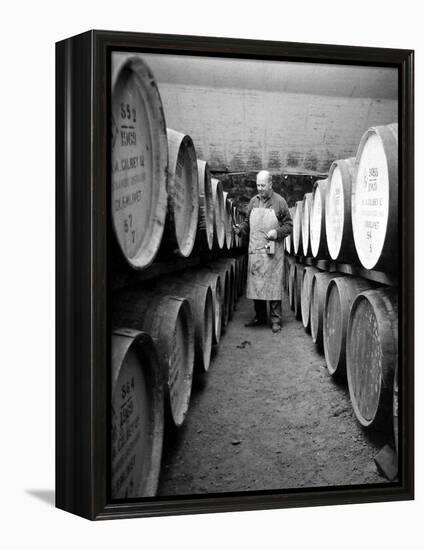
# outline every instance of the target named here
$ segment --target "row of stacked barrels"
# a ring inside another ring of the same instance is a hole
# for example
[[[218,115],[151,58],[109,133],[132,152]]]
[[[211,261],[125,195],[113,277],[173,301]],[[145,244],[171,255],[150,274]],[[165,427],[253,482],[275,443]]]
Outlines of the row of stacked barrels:
[[[120,68],[112,85],[112,107],[111,128],[112,150],[112,197],[111,201],[113,233],[117,245],[116,250],[133,269],[146,269],[155,259],[166,260],[176,256],[186,258],[196,252],[240,249],[244,244],[243,239],[234,234],[233,225],[242,222],[243,215],[222,187],[222,182],[212,177],[207,162],[198,158],[193,141],[189,135],[167,128],[163,106],[155,79],[146,63],[140,57],[130,57]]]
[[[165,421],[176,427],[182,426],[189,410],[193,376],[203,382],[212,360],[212,348],[217,346],[231,319],[238,299],[243,293],[247,271],[247,254],[241,254],[232,258],[220,258],[195,269],[191,268],[172,276],[165,276],[141,288],[128,288],[114,294],[112,300],[112,411],[111,494],[114,499],[155,496],[159,480]]]
[[[398,125],[394,123],[389,125],[369,128],[361,138],[356,157],[338,160],[332,163],[327,178],[316,181],[311,192],[305,194],[302,201],[298,201],[292,210],[293,224],[293,234],[285,239],[285,249],[291,254],[343,263],[359,265],[366,269],[387,272],[397,272],[398,238]]]
[[[337,271],[341,263],[360,264],[366,270],[376,268],[392,272],[396,269],[397,247],[397,124],[383,127],[371,128],[362,136],[356,159],[336,160],[330,168],[328,179],[316,181],[312,193],[308,194],[291,211],[294,220],[293,237],[286,240],[286,254],[284,285],[288,292],[291,307],[320,350],[324,352],[328,371],[333,377],[346,378],[353,410],[359,422],[365,426],[393,433],[396,452],[398,447],[398,288],[377,283],[367,278],[353,276]],[[334,260],[308,266],[305,257]],[[330,266],[331,272],[318,268],[323,265]]]
[[[168,274],[114,292],[111,299],[112,342],[111,427],[111,497],[117,499],[154,496],[158,486],[166,421],[177,428],[182,426],[188,414],[193,377],[205,378],[211,364],[213,347],[218,345],[236,306],[236,301],[243,291],[247,270],[247,257],[243,250],[245,242],[233,233],[233,226],[241,222],[243,217],[218,180],[212,177],[207,162],[197,157],[195,146],[189,135],[167,128],[160,95],[152,73],[140,57],[130,57],[125,60],[114,78],[112,90],[112,221],[115,251],[134,269],[145,270],[155,261],[166,262]],[[187,258],[194,254],[199,255],[201,262],[198,267],[176,272],[172,270],[176,258]],[[217,258],[221,251],[226,257]]]

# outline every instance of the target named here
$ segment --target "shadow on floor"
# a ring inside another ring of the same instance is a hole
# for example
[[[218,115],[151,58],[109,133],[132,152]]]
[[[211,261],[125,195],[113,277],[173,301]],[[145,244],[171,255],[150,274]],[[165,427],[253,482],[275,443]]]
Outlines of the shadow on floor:
[[[25,492],[29,495],[38,499],[42,501],[50,506],[55,506],[55,491],[52,489],[29,489],[25,491]]]

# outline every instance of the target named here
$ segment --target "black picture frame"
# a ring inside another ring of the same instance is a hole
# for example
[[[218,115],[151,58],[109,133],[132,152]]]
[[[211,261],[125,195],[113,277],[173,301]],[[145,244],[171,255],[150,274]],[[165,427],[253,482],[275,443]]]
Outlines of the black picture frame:
[[[403,500],[413,499],[414,495],[414,324],[414,220],[413,211],[414,145],[413,50],[356,47],[122,32],[90,31],[56,43],[56,507],[92,520],[178,514],[218,512]],[[399,317],[399,362],[402,366],[399,384],[400,400],[399,423],[399,483],[359,488],[340,487],[289,490],[238,495],[209,495],[140,500],[122,503],[108,502],[108,420],[107,401],[109,377],[107,279],[108,176],[106,159],[108,154],[107,124],[110,72],[109,56],[112,50],[141,50],[148,52],[275,60],[396,67],[399,75],[399,133],[400,137],[399,190],[399,227],[401,258],[399,273],[399,291],[401,298]]]

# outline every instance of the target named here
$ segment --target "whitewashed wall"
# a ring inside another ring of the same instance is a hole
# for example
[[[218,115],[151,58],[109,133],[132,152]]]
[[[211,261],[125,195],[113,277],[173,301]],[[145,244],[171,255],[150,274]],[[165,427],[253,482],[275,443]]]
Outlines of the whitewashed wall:
[[[190,135],[193,139],[199,157],[209,161],[212,168],[238,171],[267,169],[293,173],[311,171],[326,172],[335,159],[355,156],[361,136],[369,126],[397,122],[397,75],[394,69],[358,66],[224,59],[219,58],[147,54],[123,54],[113,53],[112,74],[114,79],[122,63],[131,55],[138,55],[147,62],[157,82],[164,106],[167,126]]]
[[[266,168],[285,171],[307,170],[326,171],[335,159],[355,156],[361,136],[369,126],[397,121],[397,101],[388,99],[358,98],[256,90],[210,88],[158,82],[168,127],[187,133],[193,138],[198,156],[209,161],[212,168],[238,171]]]

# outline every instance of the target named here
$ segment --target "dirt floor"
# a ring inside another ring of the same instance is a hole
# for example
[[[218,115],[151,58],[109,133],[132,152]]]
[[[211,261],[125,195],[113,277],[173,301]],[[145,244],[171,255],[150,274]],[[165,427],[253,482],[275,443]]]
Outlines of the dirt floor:
[[[190,409],[184,426],[177,430],[167,429],[161,478],[158,495],[176,495],[359,484],[380,483],[388,481],[378,473],[373,459],[385,443],[390,443],[388,437],[367,433],[357,422],[351,407],[346,383],[336,383],[328,373],[323,355],[317,352],[311,338],[305,331],[301,322],[295,319],[285,296],[283,304],[283,330],[275,336],[268,327],[245,328],[243,324],[253,316],[252,301],[241,298],[213,359],[203,384],[198,382],[193,389]]]

